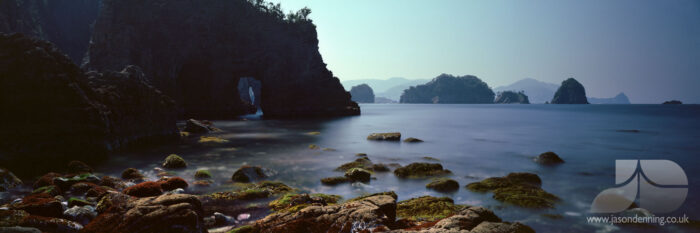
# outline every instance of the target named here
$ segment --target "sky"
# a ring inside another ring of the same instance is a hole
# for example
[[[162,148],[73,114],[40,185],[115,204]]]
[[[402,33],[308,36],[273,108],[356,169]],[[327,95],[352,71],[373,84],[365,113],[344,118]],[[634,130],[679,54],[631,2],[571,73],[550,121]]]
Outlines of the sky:
[[[700,1],[690,0],[653,1],[649,0],[597,0],[579,1],[557,0],[514,1],[422,0],[271,0],[280,3],[286,12],[308,6],[312,11],[310,17],[317,26],[320,52],[331,71],[341,80],[400,77],[412,79],[435,77],[442,73],[457,75],[475,75],[494,87],[505,85],[527,77],[557,84],[569,77],[574,77],[586,87],[587,95],[593,97],[611,97],[621,92],[627,94],[633,103],[659,103],[673,98],[689,103],[700,103],[700,48]]]

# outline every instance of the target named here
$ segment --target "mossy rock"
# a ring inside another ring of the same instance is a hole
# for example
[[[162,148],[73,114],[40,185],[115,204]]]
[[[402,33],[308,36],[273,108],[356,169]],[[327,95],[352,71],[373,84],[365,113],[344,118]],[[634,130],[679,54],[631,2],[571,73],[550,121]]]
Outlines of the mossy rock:
[[[398,202],[397,207],[397,217],[418,221],[433,221],[453,215],[465,206],[459,205],[455,205],[453,199],[446,197],[442,197],[424,196],[422,197],[414,198]]]
[[[239,227],[227,232],[228,233],[251,233],[258,232],[258,231],[255,227],[250,225],[245,225],[247,226],[243,226]]]
[[[245,165],[237,169],[232,176],[232,181],[237,182],[241,182],[245,183],[254,181],[266,178],[267,176],[264,171],[262,167],[258,166],[251,166]]]
[[[251,200],[263,198],[268,198],[280,194],[293,191],[293,189],[285,184],[280,182],[270,181],[265,181],[255,184],[249,184],[238,190],[226,192],[219,192],[208,195],[213,199],[234,200]]]
[[[68,207],[79,206],[93,205],[94,204],[90,202],[79,198],[71,197],[68,201]]]
[[[199,180],[203,179],[207,179],[212,178],[212,175],[210,171],[205,169],[200,169],[202,170],[197,170],[194,175],[195,179],[199,179]]]
[[[353,168],[357,168],[370,169],[373,164],[367,157],[361,157],[352,162],[346,163],[335,169],[338,171],[345,171],[349,170]]]
[[[218,137],[210,136],[200,136],[200,138],[198,142],[201,144],[214,146],[217,145],[227,143],[229,142],[229,140]]]
[[[439,178],[434,180],[426,185],[426,188],[435,190],[441,192],[453,192],[459,189],[459,183],[456,181],[452,179],[443,178]]]
[[[36,189],[32,191],[32,194],[36,194],[43,193],[48,194],[52,196],[55,196],[61,194],[61,192],[57,186],[53,185],[48,185],[50,186],[44,186]]]
[[[446,169],[443,169],[442,165],[438,163],[412,163],[406,166],[398,168],[394,170],[394,174],[398,177],[403,178],[422,178],[438,176],[442,176],[450,174],[452,172]]]
[[[321,149],[319,148],[321,147],[315,144],[310,144],[308,147],[308,149],[315,150]]]
[[[289,212],[293,213],[298,211],[306,207],[313,205],[321,205],[323,206],[331,204],[337,204],[343,197],[336,195],[322,194],[318,193],[316,194],[287,194],[269,203],[269,207],[275,211],[282,212]]]
[[[144,178],[144,176],[138,169],[134,168],[126,168],[121,174],[121,178],[129,180],[130,179],[140,179]]]
[[[374,164],[370,167],[372,171],[377,172],[389,172],[390,170],[388,166],[388,165],[381,163],[377,163],[379,164]]]
[[[387,192],[383,192],[370,194],[362,195],[358,197],[345,201],[345,203],[347,203],[355,201],[364,199],[369,197],[376,196],[386,195],[391,196],[395,199],[398,199],[398,195],[393,191],[389,191]]]
[[[564,163],[564,160],[559,157],[556,153],[549,151],[544,153],[543,153],[535,157],[534,161],[540,164],[547,165],[554,165]]]
[[[321,134],[321,132],[315,131],[311,131],[313,132],[308,132],[306,133],[307,135],[316,136]]]
[[[369,182],[371,178],[371,172],[365,169],[361,168],[353,168],[347,171],[346,170],[345,177],[346,177],[353,181],[365,182]]]
[[[370,134],[367,138],[367,140],[389,141],[400,141],[401,135],[401,133],[397,132],[394,132],[390,133],[374,133]]]
[[[423,140],[417,138],[411,137],[407,138],[402,141],[409,143],[412,143],[423,142]]]
[[[336,177],[331,177],[323,178],[320,180],[322,184],[326,185],[330,185],[330,186],[339,184],[343,183],[347,183],[353,181],[347,177],[343,176],[338,176]]]
[[[162,167],[172,169],[184,168],[187,167],[187,164],[183,158],[175,154],[170,154],[164,161],[162,165]]]
[[[485,179],[479,182],[471,183],[466,186],[467,189],[478,192],[484,192],[491,191],[494,193],[493,198],[502,202],[528,208],[553,208],[555,203],[560,199],[558,197],[541,189],[541,179],[536,174],[528,173],[511,173],[504,177],[493,177]]]

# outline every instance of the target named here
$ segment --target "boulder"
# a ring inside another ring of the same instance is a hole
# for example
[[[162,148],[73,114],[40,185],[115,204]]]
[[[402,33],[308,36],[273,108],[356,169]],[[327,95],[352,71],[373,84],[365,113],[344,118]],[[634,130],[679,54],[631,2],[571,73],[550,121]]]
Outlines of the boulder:
[[[573,78],[570,78],[562,82],[559,88],[556,92],[550,104],[588,104],[588,98],[587,100],[585,89],[582,84]]]
[[[280,212],[296,212],[306,207],[314,205],[317,206],[324,206],[328,205],[337,204],[342,197],[337,195],[317,194],[298,194],[290,193],[292,194],[287,194],[269,203],[269,207],[275,211]]]
[[[507,203],[528,208],[553,208],[555,203],[560,200],[558,197],[545,191],[541,187],[542,180],[536,174],[528,173],[511,173],[504,177],[496,177],[488,178],[482,181],[468,184],[466,188],[476,192],[483,192],[492,191],[494,199]]]
[[[353,181],[365,182],[369,182],[371,177],[371,173],[368,171],[364,169],[360,168],[353,168],[345,172],[345,177]]]
[[[156,197],[134,198],[125,199],[122,197],[115,197],[119,194],[112,194],[116,196],[105,196],[115,200],[122,200],[120,201],[112,201],[112,206],[102,212],[81,231],[87,233],[111,233],[126,232],[137,233],[160,232],[199,233],[206,232],[203,221],[203,212],[201,203],[196,196],[184,194],[167,194]]]
[[[61,174],[52,172],[45,174],[38,179],[33,185],[33,189],[34,187],[36,189],[41,187],[53,185],[53,182],[54,178],[61,177]]]
[[[64,212],[64,214],[67,218],[68,219],[81,224],[84,225],[88,224],[89,222],[97,216],[97,212],[96,212],[94,207],[89,205],[84,205],[86,206],[74,206],[68,209]]]
[[[453,192],[459,189],[459,183],[456,181],[452,179],[440,178],[441,179],[436,179],[426,185],[426,188],[435,190],[441,192]]]
[[[540,164],[547,165],[554,165],[562,163],[564,163],[564,159],[563,161],[556,153],[550,151],[541,154],[536,157],[535,157],[534,161]]]
[[[122,189],[126,188],[126,182],[116,177],[107,176],[103,176],[101,179],[100,185],[103,186],[118,190],[122,190]],[[127,179],[131,179],[134,177],[143,177],[138,170],[132,168],[131,172],[127,172],[128,169],[123,172],[122,173],[122,177],[133,177],[131,178],[124,178]],[[134,171],[137,173],[132,173]],[[141,178],[137,178],[135,179],[139,179]],[[136,174],[138,175],[133,175]]]
[[[0,168],[0,192],[5,192],[17,186],[22,184],[22,181],[18,178],[10,171],[4,168]]]
[[[411,137],[404,139],[403,142],[414,143],[419,142],[423,142],[423,140],[417,138]]]
[[[93,171],[93,169],[91,167],[84,163],[80,161],[71,161],[70,163],[69,161],[67,172],[70,174],[75,174],[92,173]]]
[[[267,4],[257,4],[247,1],[213,0],[193,4],[188,0],[172,0],[165,4],[158,0],[103,1],[99,16],[94,25],[94,30],[84,68],[90,70],[118,69],[127,64],[139,65],[155,85],[167,95],[176,99],[182,109],[183,116],[189,118],[231,118],[248,112],[249,105],[242,102],[237,86],[240,78],[251,77],[261,81],[260,105],[266,117],[293,117],[359,115],[360,109],[330,70],[328,70],[319,52],[316,26],[305,16],[285,19],[284,14],[269,10]],[[211,25],[228,25],[224,27],[211,27]]]
[[[213,131],[213,127],[203,122],[194,119],[190,119],[186,121],[186,123],[185,127],[183,130],[190,133],[199,134],[210,133],[208,132]]]
[[[451,174],[451,171],[443,168],[441,164],[437,163],[412,163],[404,167],[400,167],[394,170],[394,174],[398,177],[403,178],[422,178],[438,176],[442,176],[446,175]]]
[[[250,200],[262,198],[266,198],[281,194],[286,193],[293,191],[293,189],[281,182],[271,181],[263,181],[255,184],[251,184],[247,183],[242,185],[241,189],[225,192],[218,192],[208,195],[210,198],[217,200]]]
[[[183,168],[187,167],[187,164],[184,159],[179,156],[175,154],[170,154],[164,161],[162,165],[165,168],[172,169],[176,169]]]
[[[36,228],[44,232],[67,233],[77,233],[83,228],[82,224],[61,218],[57,218],[40,216],[30,215],[22,220],[21,226],[28,227]]]
[[[251,166],[245,165],[237,169],[232,176],[232,180],[235,182],[241,182],[246,183],[261,180],[268,177],[268,176],[262,167],[258,166]]]
[[[129,187],[123,190],[123,193],[133,196],[138,197],[144,197],[157,196],[162,194],[163,192],[161,184],[161,182],[148,181],[146,182],[140,183]]]
[[[63,211],[63,207],[60,201],[53,197],[48,194],[42,193],[37,194],[32,194],[24,197],[20,202],[12,204],[12,209],[23,210],[33,215],[43,216],[48,217],[62,217]]]
[[[197,170],[194,175],[195,179],[207,179],[212,178],[212,175],[210,171],[205,169],[200,169],[202,170]]]
[[[397,132],[394,132],[390,133],[374,133],[370,134],[367,138],[367,140],[389,141],[400,141],[401,135],[401,133]]]
[[[397,206],[397,213],[399,217],[414,220],[434,221],[454,214],[463,206],[453,204],[455,203],[450,197],[441,197],[423,196],[421,197],[413,198],[399,202]]]
[[[188,187],[188,183],[183,179],[179,177],[171,177],[160,181],[161,185],[161,188],[165,191],[171,191],[179,188],[184,189]]]
[[[122,179],[131,180],[139,180],[144,178],[144,176],[138,169],[134,168],[127,168],[121,173],[121,177]]]

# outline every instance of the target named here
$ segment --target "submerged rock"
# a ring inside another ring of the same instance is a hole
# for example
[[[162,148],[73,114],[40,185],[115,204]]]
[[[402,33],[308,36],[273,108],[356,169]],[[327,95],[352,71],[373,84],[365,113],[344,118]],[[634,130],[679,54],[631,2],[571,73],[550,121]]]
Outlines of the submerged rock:
[[[179,156],[175,154],[170,154],[164,161],[162,165],[164,168],[175,169],[183,168],[187,167],[187,164],[184,159]]]
[[[488,178],[479,182],[471,183],[466,186],[469,190],[480,192],[492,191],[494,193],[493,198],[500,201],[523,207],[532,208],[553,208],[555,203],[560,198],[541,189],[541,179],[536,174],[528,173],[511,173],[504,177],[496,177]]]
[[[82,232],[89,233],[149,232],[165,232],[198,233],[206,232],[203,221],[203,214],[202,205],[196,196],[184,194],[166,194],[157,197],[135,198],[127,198],[109,197],[112,201],[111,208],[107,208],[84,228]]]
[[[17,186],[22,184],[22,181],[18,178],[10,171],[6,169],[2,168],[0,168],[0,192],[5,192]]]
[[[370,134],[367,138],[367,140],[371,140],[388,141],[400,141],[401,135],[401,133],[397,132],[393,132],[391,133],[374,133]]]
[[[419,142],[423,142],[423,140],[417,138],[411,137],[407,138],[402,142],[414,143]]]
[[[451,192],[455,191],[459,189],[459,183],[452,179],[440,178],[434,180],[426,185],[426,188],[431,189],[433,189],[440,192]]]
[[[235,182],[241,182],[246,183],[261,180],[268,177],[262,167],[258,166],[252,166],[244,165],[234,172],[231,179]]]
[[[549,151],[550,152],[546,152],[539,155],[534,159],[536,163],[547,165],[553,165],[557,164],[564,163],[564,159],[563,161],[556,153]]]
[[[443,168],[441,164],[437,163],[412,163],[404,167],[400,167],[394,170],[394,174],[398,177],[403,178],[423,178],[437,176],[441,176],[451,174],[451,171]]]

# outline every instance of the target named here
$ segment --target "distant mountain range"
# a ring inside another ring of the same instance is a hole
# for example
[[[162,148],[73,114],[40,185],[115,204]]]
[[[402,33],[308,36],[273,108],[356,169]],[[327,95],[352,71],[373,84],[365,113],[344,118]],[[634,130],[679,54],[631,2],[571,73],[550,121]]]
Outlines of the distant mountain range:
[[[588,100],[591,104],[630,104],[629,98],[623,93],[622,92],[620,93],[614,97],[610,98],[601,98],[589,97]]]
[[[407,90],[410,86],[414,86],[424,84],[430,81],[429,79],[408,79],[400,77],[394,77],[387,79],[367,79],[353,80],[343,81],[342,84],[347,91],[348,91],[354,86],[365,83],[369,85],[373,90],[376,97],[382,97],[397,101],[399,100],[401,95],[406,88]]]
[[[539,103],[544,103],[552,100],[554,94],[559,87],[559,85],[540,81],[530,78],[525,78],[509,85],[494,88],[495,92],[509,91],[513,91],[517,92],[522,91],[528,96],[530,103],[536,104]]]

